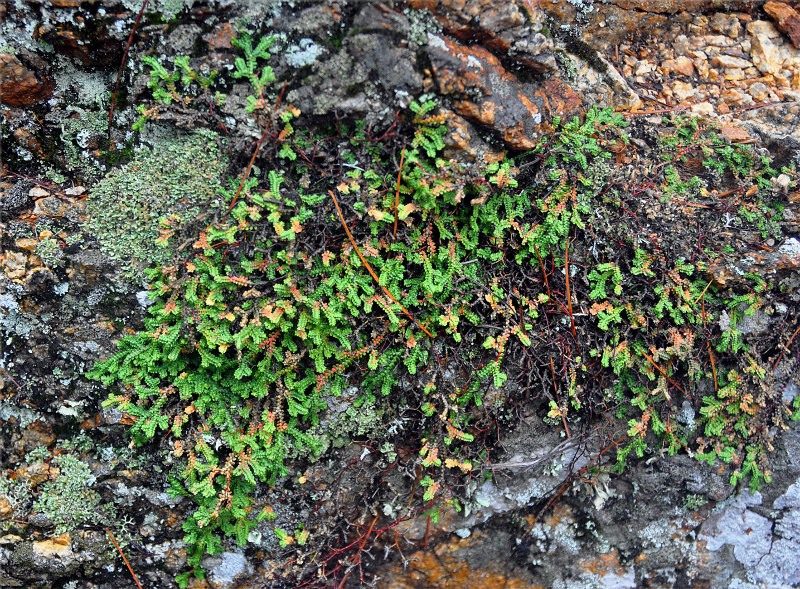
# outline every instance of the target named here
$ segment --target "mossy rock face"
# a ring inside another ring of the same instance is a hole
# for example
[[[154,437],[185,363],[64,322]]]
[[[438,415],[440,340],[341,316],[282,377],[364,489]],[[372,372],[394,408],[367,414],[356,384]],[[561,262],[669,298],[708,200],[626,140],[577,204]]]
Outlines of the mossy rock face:
[[[165,264],[171,256],[171,250],[153,245],[159,234],[159,221],[174,214],[182,222],[195,218],[201,211],[201,206],[216,202],[221,188],[220,178],[227,168],[228,161],[221,151],[217,134],[206,130],[199,130],[188,134],[169,139],[152,149],[146,148],[136,154],[132,161],[106,175],[92,191],[88,201],[86,231],[98,239],[105,254],[123,263],[128,275],[136,276],[142,268],[152,264]]]

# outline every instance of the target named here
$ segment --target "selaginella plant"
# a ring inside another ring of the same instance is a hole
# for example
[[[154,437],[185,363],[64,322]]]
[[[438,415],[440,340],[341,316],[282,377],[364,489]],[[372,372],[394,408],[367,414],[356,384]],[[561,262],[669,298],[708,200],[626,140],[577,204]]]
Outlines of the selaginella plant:
[[[642,226],[630,200],[640,188],[621,164],[628,143],[621,114],[592,108],[582,120],[553,121],[553,133],[523,157],[520,168],[508,157],[478,169],[442,159],[444,121],[431,101],[412,104],[410,139],[407,146],[388,146],[366,137],[363,125],[324,139],[342,141],[335,162],[317,155],[321,140],[289,125],[300,113],[289,105],[267,104],[272,70],[257,68],[271,43],[244,38],[235,44],[245,52],[233,76],[249,80],[255,89],[247,108],[266,123],[264,134],[274,148],[270,167],[219,188],[220,209],[207,211],[199,225],[163,218],[159,244],[189,243],[189,248],[175,248],[169,261],[148,271],[153,302],[141,332],[122,338],[118,352],[95,368],[92,377],[122,387],[105,401],[132,416],[131,431],[137,444],[167,438],[180,465],[171,491],[191,497],[198,506],[184,526],[192,570],[181,576],[202,575],[201,556],[221,550],[221,532],[244,544],[255,525],[274,516],[272,505],[253,514],[254,489],[289,473],[289,448],[318,454],[327,444],[318,426],[329,402],[354,385],[360,389],[354,404],[378,403],[387,421],[403,411],[414,412],[413,431],[406,441],[415,453],[423,502],[448,504],[455,481],[474,474],[490,428],[509,418],[504,406],[514,391],[526,390],[519,375],[509,388],[508,366],[523,366],[550,380],[538,385],[549,400],[549,417],[569,431],[568,422],[598,412],[627,424],[618,443],[618,469],[632,453],[643,456],[656,438],[670,454],[683,448],[709,462],[718,457],[737,464],[734,483],[748,473],[754,487],[764,477],[763,454],[770,441],[761,424],[780,419],[786,408],[762,409],[772,399],[758,383],[766,375],[755,357],[746,353],[735,322],[756,310],[767,286],[755,277],[740,293],[716,287],[702,272],[708,261],[675,256],[667,235],[653,235]],[[712,143],[700,142],[715,172],[748,181],[770,176],[769,166]],[[676,137],[663,148],[671,163],[691,152],[696,129],[678,120]],[[680,399],[695,404],[703,436],[677,420],[675,405]],[[276,528],[282,544],[308,541],[308,529],[296,538]],[[156,68],[155,91],[176,76]],[[624,233],[609,220],[622,216],[635,228]],[[745,211],[766,209],[752,192]],[[676,186],[673,170],[660,170],[665,186]],[[672,207],[670,199],[655,198],[653,206]],[[737,217],[742,224],[756,224],[744,214]]]

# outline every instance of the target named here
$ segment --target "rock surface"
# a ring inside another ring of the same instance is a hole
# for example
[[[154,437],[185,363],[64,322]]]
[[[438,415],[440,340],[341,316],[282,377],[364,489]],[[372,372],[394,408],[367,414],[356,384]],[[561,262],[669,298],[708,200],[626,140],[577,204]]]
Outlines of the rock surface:
[[[130,146],[137,102],[149,92],[141,57],[187,54],[198,71],[235,67],[231,40],[243,21],[254,31],[279,34],[274,73],[287,82],[283,101],[322,121],[365,119],[369,129],[388,129],[421,93],[437,94],[447,126],[447,157],[482,165],[500,159],[502,152],[529,149],[548,133],[553,117],[570,117],[597,103],[645,118],[686,111],[721,120],[728,142],[760,142],[781,164],[800,163],[800,25],[791,4],[706,0],[616,0],[607,3],[464,0],[412,0],[406,4],[351,1],[253,4],[153,1],[131,45],[112,130],[108,131],[108,99],[139,4],[132,1],[1,3],[0,66],[4,157],[0,201],[0,586],[113,588],[131,584],[130,575],[104,529],[112,529],[144,586],[170,587],[187,562],[182,528],[189,506],[166,493],[173,452],[138,453],[128,448],[126,414],[100,406],[108,391],[85,377],[94,362],[110,355],[121,335],[139,329],[149,299],[139,276],[134,278],[87,233],[86,196]],[[622,475],[584,471],[611,441],[597,438],[566,444],[557,431],[532,414],[499,442],[505,452],[492,477],[476,481],[463,513],[447,513],[437,525],[422,508],[393,524],[391,501],[369,504],[374,482],[366,473],[377,453],[350,443],[259,494],[283,506],[277,521],[294,530],[305,516],[331,519],[329,533],[350,560],[355,530],[369,538],[381,513],[387,526],[365,565],[367,581],[386,588],[488,586],[521,587],[774,587],[800,585],[800,432],[794,428],[776,439],[772,484],[755,494],[730,488],[729,475],[684,456],[638,466]],[[266,522],[252,531],[245,549],[230,542],[203,562],[209,578],[190,587],[269,587],[285,574],[317,574],[275,541]],[[755,238],[732,257],[708,268],[709,280],[726,287],[750,272],[780,284],[796,302],[800,276],[800,245],[797,240],[800,199],[786,181],[781,223],[794,234],[772,248]],[[225,104],[202,115],[185,108],[140,139],[146,147],[160,146],[183,129],[231,129],[240,149],[260,136],[244,114],[246,86],[234,85]],[[753,318],[751,330],[789,329],[776,318]],[[386,483],[403,489],[415,481],[396,474]],[[360,586],[355,572],[338,586]],[[69,518],[52,506],[70,505]],[[794,384],[783,385],[788,400]]]

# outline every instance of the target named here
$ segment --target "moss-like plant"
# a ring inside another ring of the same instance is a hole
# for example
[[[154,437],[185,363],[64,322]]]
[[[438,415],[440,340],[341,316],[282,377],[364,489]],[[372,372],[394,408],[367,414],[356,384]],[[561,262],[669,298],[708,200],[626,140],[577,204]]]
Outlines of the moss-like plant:
[[[509,377],[509,365],[538,373],[551,418],[569,434],[569,422],[601,412],[620,426],[615,469],[622,469],[632,455],[685,450],[713,463],[717,457],[734,464],[733,484],[748,476],[753,488],[770,477],[763,464],[770,437],[764,423],[779,423],[788,409],[761,384],[768,376],[736,328],[742,316],[756,312],[770,286],[753,274],[745,284],[724,290],[704,274],[710,260],[689,259],[667,230],[655,232],[642,225],[638,194],[653,193],[647,205],[663,211],[676,206],[676,166],[697,150],[723,166],[703,163],[725,182],[760,184],[775,171],[737,146],[731,152],[704,135],[709,128],[679,119],[662,147],[665,163],[642,182],[622,162],[628,143],[621,114],[592,108],[582,119],[553,120],[553,133],[527,154],[475,169],[442,160],[444,121],[432,102],[412,104],[408,144],[391,150],[367,137],[363,124],[353,134],[326,137],[341,142],[335,166],[315,157],[319,143],[312,133],[295,131],[289,122],[301,114],[291,106],[268,108],[263,95],[273,80],[271,70],[257,68],[270,43],[245,38],[235,44],[245,52],[234,75],[250,80],[256,94],[250,104],[266,122],[259,148],[268,136],[274,145],[269,167],[244,177],[206,187],[202,200],[191,190],[192,205],[207,203],[196,224],[178,213],[162,220],[157,241],[182,253],[156,258],[148,273],[153,303],[143,331],[121,339],[118,352],[95,368],[90,376],[119,388],[106,400],[131,415],[133,438],[140,444],[167,437],[181,465],[172,482],[172,492],[192,497],[197,508],[184,526],[192,569],[181,576],[202,575],[201,557],[221,550],[223,534],[245,543],[254,527],[275,517],[272,505],[254,513],[256,485],[271,484],[291,470],[290,457],[320,454],[330,443],[318,427],[328,407],[355,385],[359,393],[348,410],[368,405],[375,420],[413,411],[414,431],[406,441],[416,466],[422,503],[454,506],[452,486],[475,471],[488,430],[509,419],[503,405],[522,387],[523,376]],[[700,414],[698,431],[681,426],[673,409],[679,398],[689,400]],[[308,525],[293,533],[273,528],[282,545],[307,543],[311,531]],[[744,209],[769,214],[756,189],[745,192]],[[399,459],[388,440],[376,439],[374,445]],[[759,222],[742,213],[734,221],[750,228]],[[355,435],[378,436],[372,423]],[[146,251],[152,244],[141,236],[136,246]],[[489,391],[495,392],[492,407],[483,405]]]

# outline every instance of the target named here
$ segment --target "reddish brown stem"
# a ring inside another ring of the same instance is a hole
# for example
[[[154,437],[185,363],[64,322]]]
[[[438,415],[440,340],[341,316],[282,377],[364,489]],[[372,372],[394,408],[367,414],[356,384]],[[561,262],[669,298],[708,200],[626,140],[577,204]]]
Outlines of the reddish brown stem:
[[[565,254],[565,267],[566,289],[566,296],[571,325],[571,331],[576,342],[578,344],[572,306],[570,286],[569,257],[569,241],[568,239]],[[579,343],[578,346],[580,348]]]
[[[229,207],[227,214],[230,214],[245,184],[261,146],[266,137],[271,125],[271,118],[267,123],[261,137],[257,143],[256,148],[246,169],[236,193]],[[273,113],[276,111],[282,100],[286,86],[286,82],[284,82],[283,88],[273,109]]]
[[[707,342],[712,369],[713,377],[714,381],[715,393],[718,389],[718,385],[717,376],[715,365],[714,356],[713,352],[711,348],[710,342]]]
[[[793,341],[800,331],[800,327],[798,327],[793,334],[783,349],[787,350]],[[779,355],[772,367],[773,373],[777,367],[783,356],[783,350]]]
[[[541,267],[543,273],[544,279],[546,285],[548,296],[549,301],[552,301],[552,297],[546,270],[539,252],[538,248],[534,243],[534,249]]]
[[[148,3],[148,0],[144,0],[128,39],[121,61],[116,80],[109,113],[108,126],[108,137],[110,137],[116,100],[122,73],[133,38],[145,9]]]
[[[652,357],[642,350],[641,353],[661,374],[676,388],[685,395],[688,395],[684,390],[671,379],[663,369],[656,364]]]
[[[381,285],[378,277],[361,252],[354,239],[345,220],[338,202],[332,190],[328,190],[333,200],[342,224],[350,241],[363,265],[368,271],[378,285],[391,300],[400,307],[407,317],[416,323],[425,334],[434,339],[434,335],[423,326],[420,322],[415,319],[407,309],[393,297],[389,290],[385,286]]]
[[[128,560],[117,542],[109,528],[105,528],[109,536],[117,550],[122,557],[130,573],[138,588],[142,589],[142,587]]]
[[[401,153],[401,158],[398,173],[396,188],[396,196],[394,208],[394,220],[393,237],[395,239],[397,230],[398,222],[399,201],[400,191],[401,177],[404,159],[405,149],[404,147]]]
[[[364,545],[365,545],[368,538],[371,534],[375,524],[378,518],[377,519],[377,515],[373,520],[367,533],[363,537],[359,547],[359,550],[363,550]]]

